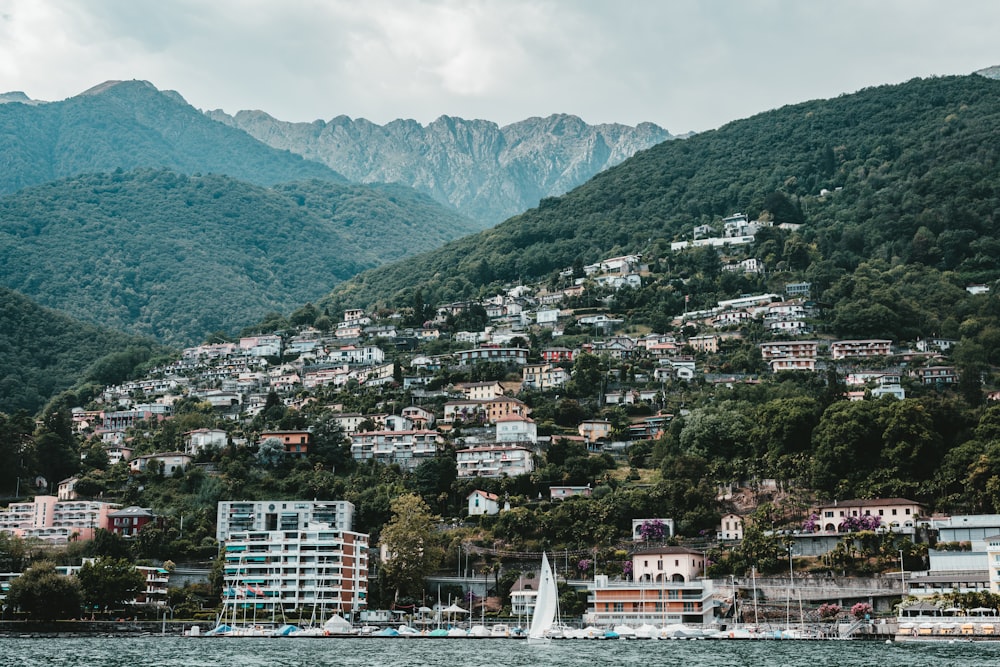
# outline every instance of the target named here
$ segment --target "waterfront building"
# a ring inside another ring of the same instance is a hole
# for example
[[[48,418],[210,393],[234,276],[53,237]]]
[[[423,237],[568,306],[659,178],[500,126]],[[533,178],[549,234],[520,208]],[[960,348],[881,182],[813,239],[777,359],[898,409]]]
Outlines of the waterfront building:
[[[612,580],[606,575],[599,575],[589,584],[588,611],[584,616],[584,624],[611,627],[622,624],[637,627],[644,624],[661,625],[681,623],[693,625],[710,625],[715,619],[714,589],[711,580],[701,579],[705,566],[705,556],[702,552],[678,546],[666,546],[635,552],[630,561],[632,573],[631,580]]]
[[[286,613],[297,609],[300,615],[315,611],[318,617],[337,613],[349,619],[367,606],[368,562],[368,535],[340,529],[321,523],[309,523],[303,527],[280,530],[233,532],[228,534],[223,547],[224,604],[239,618],[280,618]]]

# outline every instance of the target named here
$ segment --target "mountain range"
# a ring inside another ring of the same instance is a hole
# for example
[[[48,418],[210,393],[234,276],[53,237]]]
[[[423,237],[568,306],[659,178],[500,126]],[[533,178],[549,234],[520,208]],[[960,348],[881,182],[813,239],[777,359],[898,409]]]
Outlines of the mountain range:
[[[163,93],[143,82],[112,83],[61,103],[0,105],[0,149],[8,166],[0,176],[0,188],[17,192],[0,199],[0,284],[87,321],[184,345],[219,329],[234,331],[275,311],[287,313],[311,300],[335,318],[344,307],[440,303],[473,297],[505,283],[549,278],[555,284],[560,270],[623,253],[641,253],[663,276],[628,298],[658,326],[688,302],[693,307],[761,287],[778,290],[789,280],[807,280],[840,318],[839,330],[856,334],[883,325],[888,335],[958,333],[963,314],[953,311],[953,288],[997,280],[1000,251],[1000,156],[994,141],[1000,130],[1000,81],[981,76],[922,79],[784,107],[679,141],[664,141],[602,172],[565,195],[540,199],[538,206],[482,232],[470,234],[478,226],[409,187],[352,185],[328,166],[271,147],[190,107],[175,93]],[[760,260],[766,271],[754,280],[717,270],[739,252],[672,254],[671,242],[693,238],[695,226],[720,227],[721,218],[739,210],[754,218],[802,227],[767,231],[746,252]],[[455,138],[475,125],[442,118],[431,125]],[[938,282],[948,283],[947,299],[919,298]],[[851,282],[860,267],[868,278]]]
[[[326,165],[354,181],[363,183],[390,182],[406,184],[450,205],[468,217],[490,226],[535,206],[542,198],[564,194],[603,170],[674,136],[654,123],[641,123],[634,127],[618,124],[588,125],[578,117],[565,114],[531,118],[502,127],[493,122],[443,116],[425,126],[411,120],[396,120],[385,125],[339,116],[327,122],[295,123],[280,121],[261,111],[241,111],[231,116],[219,110],[207,112],[211,118],[240,129],[273,148],[284,149]]]
[[[893,264],[915,263],[949,272],[955,282],[996,280],[1000,275],[996,260],[1000,253],[1000,155],[994,138],[1000,134],[1000,81],[974,75],[913,80],[904,84],[881,86],[834,98],[786,106],[679,141],[663,142],[600,174],[565,196],[543,199],[538,206],[495,227],[405,262],[364,273],[338,288],[323,302],[333,310],[376,303],[408,305],[418,288],[425,302],[440,303],[469,297],[491,283],[538,279],[574,265],[628,252],[670,263],[672,241],[692,239],[695,226],[710,225],[721,231],[721,218],[739,212],[777,222],[804,224],[798,233],[776,232],[771,244],[754,246],[751,251],[776,269],[792,269],[824,286],[868,260],[878,259]],[[727,295],[694,293],[692,299],[709,302]],[[671,290],[693,290],[678,282]],[[794,247],[802,249],[799,257],[789,254]]]
[[[570,116],[528,120],[501,130],[491,122],[444,118],[425,129],[408,120],[382,127],[341,118],[324,126],[322,146],[351,137],[339,154],[355,179],[370,182],[352,184],[330,166],[260,142],[218,111],[206,116],[173,91],[160,91],[146,81],[108,81],[60,102],[40,102],[19,91],[0,95],[0,284],[85,321],[182,345],[219,329],[237,330],[273,311],[284,312],[326,293],[339,282],[365,269],[437,247],[491,224],[462,215],[417,190],[422,189],[444,202],[475,180],[479,184],[460,199],[490,201],[516,212],[537,202],[538,194],[571,187],[601,168],[669,135],[652,125],[591,127]],[[240,113],[237,119],[270,118],[263,113]],[[300,126],[283,124],[285,135],[293,136]],[[511,169],[497,171],[499,154]],[[404,184],[416,173],[416,189]]]

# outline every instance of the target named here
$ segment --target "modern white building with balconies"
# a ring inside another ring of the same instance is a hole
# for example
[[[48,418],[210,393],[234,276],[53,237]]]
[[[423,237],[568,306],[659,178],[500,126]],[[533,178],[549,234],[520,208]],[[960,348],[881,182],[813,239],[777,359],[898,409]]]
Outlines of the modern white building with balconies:
[[[412,470],[422,462],[437,455],[439,434],[433,430],[419,430],[354,432],[350,435],[352,456],[356,461],[376,460],[385,464],[397,464],[405,470]]]
[[[480,446],[456,451],[457,474],[459,478],[485,477],[496,478],[507,476],[511,477],[530,473],[535,469],[531,451],[522,447],[512,446]]]

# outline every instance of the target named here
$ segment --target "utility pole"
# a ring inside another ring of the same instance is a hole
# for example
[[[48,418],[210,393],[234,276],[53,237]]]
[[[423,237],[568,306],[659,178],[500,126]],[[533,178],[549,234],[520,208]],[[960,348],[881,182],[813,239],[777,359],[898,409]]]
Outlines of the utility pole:
[[[790,574],[790,578],[788,590],[788,595],[786,605],[786,629],[790,629],[790,610],[791,594],[794,583],[793,565],[792,556],[792,545],[789,543],[788,548],[789,568]]]

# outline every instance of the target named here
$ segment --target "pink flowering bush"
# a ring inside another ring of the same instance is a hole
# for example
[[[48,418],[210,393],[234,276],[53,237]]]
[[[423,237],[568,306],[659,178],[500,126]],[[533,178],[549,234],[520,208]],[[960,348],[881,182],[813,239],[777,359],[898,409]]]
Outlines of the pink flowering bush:
[[[838,532],[873,531],[877,529],[881,526],[881,518],[877,516],[867,515],[866,516],[846,517],[838,526]]]
[[[818,612],[821,619],[828,620],[833,619],[841,613],[842,609],[840,605],[828,603],[824,603],[819,607]]]
[[[871,604],[864,602],[860,602],[853,605],[850,612],[853,617],[857,619],[862,619],[873,614],[873,609]]]
[[[644,521],[640,526],[639,530],[641,537],[645,540],[659,540],[663,538],[666,532],[666,527],[664,523],[658,519]]]

